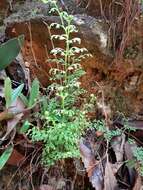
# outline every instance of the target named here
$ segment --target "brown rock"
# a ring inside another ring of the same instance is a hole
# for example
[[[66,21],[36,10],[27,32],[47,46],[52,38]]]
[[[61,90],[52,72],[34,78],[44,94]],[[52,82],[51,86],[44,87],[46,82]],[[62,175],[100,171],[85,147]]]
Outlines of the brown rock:
[[[0,9],[6,9],[6,8],[8,4],[6,0],[1,0],[0,3]]]
[[[23,22],[18,21],[7,24],[6,34],[10,37],[17,36],[21,34],[25,34],[25,42],[24,46],[22,50],[24,59],[26,63],[26,65],[28,61],[30,67],[30,71],[33,77],[37,76],[43,85],[46,86],[49,82],[49,74],[48,72],[51,66],[51,64],[47,61],[49,53],[52,48],[49,31],[48,30],[48,25],[53,22],[58,21],[58,18],[50,16],[51,17],[45,17],[45,19],[39,18],[30,19],[29,21],[21,21]],[[99,23],[96,19],[94,20],[90,17],[84,18],[77,15],[75,18],[75,22],[79,29],[79,33],[75,35],[80,37],[82,41],[82,46],[87,48],[89,52],[93,55],[93,58],[87,59],[82,62],[85,69],[86,70],[90,68],[97,68],[99,67],[105,69],[104,65],[111,60],[106,49],[107,37],[105,29],[101,26],[104,24],[100,21]],[[63,42],[59,41],[55,41],[55,47],[62,47],[64,46]],[[59,34],[62,32],[58,30],[52,30],[52,34]],[[90,74],[89,78],[92,76]]]

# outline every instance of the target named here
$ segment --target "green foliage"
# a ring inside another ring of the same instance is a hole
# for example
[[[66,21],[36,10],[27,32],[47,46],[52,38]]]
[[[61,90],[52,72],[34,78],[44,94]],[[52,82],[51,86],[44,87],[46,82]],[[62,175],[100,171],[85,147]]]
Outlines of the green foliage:
[[[11,102],[15,102],[16,100],[20,95],[24,87],[24,84],[20,84],[22,85],[19,85],[16,89],[12,90],[11,101]]]
[[[19,132],[22,134],[22,133],[26,133],[30,127],[30,124],[28,120],[27,120],[23,123],[22,127],[21,127]]]
[[[106,125],[104,120],[95,120],[92,125],[93,125],[93,129],[94,128],[98,131],[102,132],[105,139],[109,141],[110,142],[113,137],[118,136],[119,136],[126,131],[128,131],[132,132],[137,130],[135,128],[130,126],[128,121],[124,116],[122,123],[123,123],[123,127],[119,129],[120,128],[113,129],[109,129]],[[131,139],[130,140],[131,142]]]
[[[0,46],[0,70],[2,70],[6,68],[16,57],[19,53],[23,44],[24,40],[24,36],[22,35],[17,38],[10,39],[10,40],[6,42],[1,45]]]
[[[105,139],[109,141],[107,142],[111,142],[112,138],[116,136],[119,136],[124,133],[128,130],[129,131],[136,131],[136,129],[135,128],[130,126],[127,119],[125,118],[123,118],[123,125],[124,125],[121,129],[117,128],[118,129],[109,129],[106,125],[104,120],[97,120],[93,122],[93,127],[98,131],[102,132]],[[131,160],[126,160],[125,162],[128,167],[132,168],[136,168],[139,172],[142,177],[143,175],[143,148],[141,147],[137,147],[137,148],[133,150],[133,152],[134,158]],[[136,142],[133,139],[129,138],[128,141],[130,144],[134,144]]]
[[[143,175],[143,148],[141,147],[136,147],[138,148],[134,149],[133,153],[135,158],[137,162],[137,169],[138,169],[140,174],[141,174],[142,177]]]
[[[133,154],[134,158],[132,160],[128,160],[126,161],[126,165],[131,168],[136,168],[140,175],[143,176],[143,148],[141,147],[136,147],[135,149],[134,147]],[[131,142],[131,144],[134,143],[136,142]]]
[[[127,167],[130,168],[135,168],[135,166],[136,160],[134,159],[130,160],[126,160],[125,162]]]
[[[28,107],[28,99],[25,95],[24,97],[24,94],[21,93],[20,96],[20,98],[24,104],[24,105]]]
[[[52,35],[51,38],[54,42],[54,39],[62,40],[65,45],[65,49],[58,47],[56,47],[50,51],[54,58],[49,60],[52,62],[57,63],[57,67],[52,67],[50,70],[52,84],[47,88],[48,94],[47,96],[43,97],[43,101],[41,104],[41,118],[43,122],[43,128],[33,127],[31,131],[32,141],[44,141],[43,155],[42,160],[45,165],[52,165],[57,161],[62,159],[75,157],[79,157],[80,155],[78,147],[78,142],[81,137],[86,129],[92,125],[87,115],[88,111],[92,110],[92,107],[95,102],[95,98],[92,94],[89,98],[89,102],[87,99],[83,99],[81,105],[81,101],[80,97],[85,93],[85,90],[81,88],[79,80],[84,73],[85,73],[81,66],[80,62],[84,57],[90,56],[85,48],[80,48],[75,45],[81,42],[80,38],[72,38],[72,32],[76,33],[77,31],[76,27],[72,24],[73,16],[64,11],[60,11],[55,1],[51,0],[52,1],[43,1],[51,3],[51,8],[50,13],[56,13],[60,16],[61,23],[52,23],[49,27],[49,29],[54,28],[59,29],[59,28],[63,31],[63,35]]]
[[[20,96],[21,100],[22,100],[26,107],[27,106],[29,108],[33,107],[39,97],[40,89],[39,81],[37,79],[34,79],[33,83],[32,81],[32,87],[31,88],[29,97],[24,96],[21,92]]]
[[[121,129],[109,129],[106,125],[104,120],[95,120],[92,124],[90,120],[86,114],[91,110],[96,98],[93,97],[94,102],[89,102],[85,99],[81,104],[80,100],[81,95],[85,92],[80,86],[79,78],[84,74],[84,72],[81,67],[80,61],[87,56],[90,56],[85,48],[80,48],[74,44],[81,44],[81,38],[72,38],[72,32],[76,33],[77,31],[76,27],[72,24],[73,16],[64,11],[60,11],[55,0],[41,0],[45,3],[50,3],[52,8],[51,7],[50,13],[55,13],[59,15],[61,23],[53,23],[49,26],[49,30],[50,29],[54,28],[63,30],[63,34],[59,35],[52,35],[50,40],[59,40],[65,42],[65,50],[59,47],[55,47],[51,52],[54,58],[49,60],[51,62],[57,63],[57,67],[50,70],[52,84],[47,89],[49,93],[47,97],[43,97],[43,100],[41,104],[41,114],[40,116],[43,122],[43,127],[32,127],[31,134],[33,141],[43,141],[44,143],[43,155],[42,160],[44,164],[48,165],[52,165],[57,161],[65,158],[72,157],[78,157],[80,156],[78,148],[78,141],[84,133],[85,129],[90,127],[94,127],[98,131],[103,132],[104,138],[110,142],[114,136],[119,136],[126,131],[135,131],[136,129],[130,126],[127,119],[123,118],[123,123],[124,127]],[[137,148],[134,152],[134,159],[128,162],[131,167],[135,167],[136,159],[140,166],[139,169],[141,174],[143,175],[143,148]],[[89,98],[92,100],[92,96]]]
[[[4,84],[4,93],[6,104],[6,108],[9,108],[13,102],[17,101],[16,100],[20,95],[23,89],[24,85],[24,84],[19,85],[16,89],[12,90],[12,86],[10,78],[6,78]]]
[[[131,132],[132,132],[136,131],[136,127],[135,129],[134,127],[129,125],[129,122],[124,116],[123,121],[124,128],[123,129],[124,131],[127,130]]]
[[[10,145],[3,153],[0,157],[0,171],[2,169],[8,160],[11,155],[13,150],[13,146]]]
[[[35,79],[32,84],[31,92],[28,101],[27,99],[24,95],[22,96],[22,92],[24,85],[24,84],[19,85],[16,89],[13,90],[10,78],[7,77],[4,82],[4,95],[6,103],[6,109],[10,108],[11,105],[16,101],[19,96],[21,97],[21,96],[26,98],[27,102],[27,106],[29,106],[31,108],[35,103],[39,95],[39,82]],[[12,146],[9,146],[4,152],[1,156],[0,159],[0,170],[1,170],[9,158],[12,152],[13,148]],[[29,129],[31,124],[26,120],[20,130],[20,133],[26,133],[28,129]]]
[[[35,103],[37,99],[38,96],[39,98],[39,81],[36,79],[35,79],[32,84],[32,85],[31,89],[28,103],[28,107],[32,107]]]
[[[17,38],[14,38],[1,45],[0,46],[0,70],[2,70],[6,68],[16,57],[19,53],[22,45],[24,41],[24,36],[22,35]],[[20,95],[23,89],[24,85],[24,84],[19,85],[16,89],[13,90],[10,78],[6,78],[4,82],[4,95],[6,103],[6,109],[8,109],[12,104],[12,103],[16,101],[16,100]],[[6,149],[0,157],[0,170],[2,169],[8,160],[10,156],[11,155],[13,150],[13,146],[10,145],[10,146],[6,148]]]
[[[98,131],[102,132],[104,137],[104,138],[110,142],[111,140],[114,136],[118,136],[121,135],[122,132],[123,131],[117,128],[118,129],[109,129],[106,125],[104,120],[95,120],[93,123],[93,127]]]
[[[10,78],[6,78],[4,82],[4,93],[6,104],[6,108],[7,108],[11,105],[12,97],[12,87]]]

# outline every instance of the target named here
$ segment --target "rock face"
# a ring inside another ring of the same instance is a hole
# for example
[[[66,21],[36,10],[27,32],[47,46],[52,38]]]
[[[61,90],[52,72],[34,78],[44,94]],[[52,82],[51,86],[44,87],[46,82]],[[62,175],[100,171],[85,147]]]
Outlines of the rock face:
[[[82,41],[82,46],[87,48],[94,57],[81,62],[86,72],[85,76],[82,79],[82,85],[90,92],[95,93],[98,98],[101,99],[101,90],[104,90],[105,99],[105,103],[110,106],[113,112],[118,111],[123,113],[128,116],[135,117],[142,117],[143,113],[143,107],[142,109],[143,101],[142,97],[143,91],[143,56],[142,52],[143,42],[143,35],[142,31],[143,25],[143,17],[136,17],[133,27],[130,27],[129,34],[127,41],[125,50],[122,59],[113,59],[113,56],[109,52],[107,46],[109,41],[108,28],[104,21],[98,18],[92,17],[81,14],[79,15],[74,15],[74,21],[79,30],[78,37],[80,37]],[[22,51],[26,66],[28,67],[33,77],[37,76],[43,85],[46,86],[50,83],[48,71],[52,65],[47,60],[52,47],[47,25],[54,21],[58,21],[58,17],[46,16],[46,9],[48,9],[48,5],[45,9],[41,3],[38,7],[34,13],[30,10],[35,10],[35,4],[29,6],[29,2],[23,6],[22,6],[17,13],[11,15],[5,22],[7,26],[6,33],[9,38],[23,34],[25,35],[25,43]],[[55,41],[55,46],[63,47],[61,42]],[[110,1],[103,1],[103,7],[105,7],[111,2]],[[62,32],[53,30],[52,34],[59,34]],[[91,6],[93,1],[89,1],[89,9]],[[99,6],[98,3],[93,6]]]
[[[117,15],[121,8],[121,4],[122,2],[123,1],[119,0],[118,3],[116,1],[110,0],[96,0],[98,1],[92,0],[74,0],[77,4],[79,6],[85,8],[85,10],[87,13],[89,15],[97,17],[105,17],[110,18],[111,14],[113,14],[112,10],[113,12],[114,10],[114,15]]]
[[[23,50],[23,55],[25,60],[30,66],[30,70],[33,74],[37,76],[44,86],[49,83],[48,77],[49,79],[48,72],[51,65],[47,61],[48,57],[47,56],[52,48],[50,36],[48,29],[48,25],[53,22],[58,21],[58,17],[41,17],[37,16],[39,17],[32,18],[26,21],[21,21],[19,20],[13,21],[10,19],[7,20],[7,27],[6,32],[8,37],[12,37],[17,36],[21,34],[25,34],[25,44]],[[104,24],[100,21],[88,16],[76,15],[74,18],[76,24],[79,30],[78,36],[81,38],[83,47],[86,47],[93,56],[91,59],[83,61],[83,65],[85,69],[91,67],[91,68],[102,67],[105,63],[109,63],[111,59],[107,50],[106,51],[107,43],[107,30]],[[56,41],[56,46],[61,47],[63,46],[62,42]],[[52,34],[59,34],[62,32],[53,30]]]
[[[3,9],[7,7],[7,1],[3,0],[1,0],[0,3],[0,8]]]
[[[3,22],[3,18],[4,19],[8,8],[8,4],[5,0],[1,0],[0,3],[0,26]]]

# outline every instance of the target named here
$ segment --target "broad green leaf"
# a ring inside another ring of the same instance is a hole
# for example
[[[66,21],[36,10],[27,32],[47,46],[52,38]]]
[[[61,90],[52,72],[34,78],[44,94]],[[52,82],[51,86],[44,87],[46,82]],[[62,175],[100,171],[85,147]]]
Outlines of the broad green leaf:
[[[11,97],[12,101],[11,99],[12,102],[16,101],[16,100],[20,95],[23,89],[24,85],[25,84],[22,84],[20,85],[15,89],[12,91],[12,99]]]
[[[13,150],[13,146],[9,146],[3,153],[0,157],[0,171],[2,169],[8,160],[11,155]]]
[[[0,46],[0,70],[3,70],[4,69],[16,58],[20,51],[22,44],[23,46],[24,39],[24,35],[22,35],[17,38],[10,39],[10,40],[6,42],[1,45]]]
[[[26,133],[28,130],[30,126],[30,124],[28,120],[26,120],[22,126],[20,130],[20,133]]]
[[[20,98],[26,107],[27,105],[28,107],[28,100],[26,96],[25,96],[21,93],[19,97],[20,97]]]
[[[10,107],[10,106],[12,102],[12,87],[10,78],[6,78],[4,82],[4,93],[6,104],[6,108]]]
[[[28,107],[32,107],[36,101],[39,95],[39,81],[36,79],[35,79],[32,84],[32,87],[31,88],[29,100]]]

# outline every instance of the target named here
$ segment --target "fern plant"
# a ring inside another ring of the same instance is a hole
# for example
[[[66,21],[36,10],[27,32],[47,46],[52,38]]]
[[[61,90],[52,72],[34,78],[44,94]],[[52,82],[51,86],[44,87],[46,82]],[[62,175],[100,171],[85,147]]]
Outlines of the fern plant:
[[[143,148],[141,147],[137,147],[133,152],[134,158],[135,156],[134,165],[135,167],[141,176],[143,176]]]
[[[48,61],[52,62],[57,63],[57,67],[50,68],[50,72],[52,84],[47,88],[48,93],[47,96],[43,97],[43,101],[41,105],[41,113],[40,117],[43,122],[43,127],[33,127],[31,131],[32,141],[43,141],[44,145],[42,157],[42,160],[45,165],[51,165],[58,161],[66,158],[79,157],[80,155],[78,147],[78,142],[81,137],[86,129],[92,125],[87,115],[87,113],[92,107],[95,101],[95,97],[91,94],[90,100],[83,99],[81,105],[81,97],[86,91],[80,87],[80,77],[86,73],[82,68],[80,63],[82,59],[88,56],[92,56],[87,52],[87,49],[78,47],[74,44],[81,44],[81,38],[72,38],[72,32],[77,33],[77,28],[73,24],[73,16],[68,14],[68,13],[59,9],[56,0],[48,0],[50,1],[43,0],[44,3],[50,3],[51,7],[50,13],[55,13],[59,15],[61,23],[52,23],[49,27],[49,29],[53,28],[60,29],[63,31],[62,35],[52,35],[51,38],[54,42],[54,39],[63,41],[65,49],[58,47],[56,47],[50,51],[53,56],[54,57]]]

